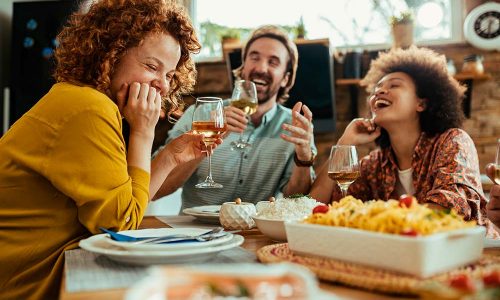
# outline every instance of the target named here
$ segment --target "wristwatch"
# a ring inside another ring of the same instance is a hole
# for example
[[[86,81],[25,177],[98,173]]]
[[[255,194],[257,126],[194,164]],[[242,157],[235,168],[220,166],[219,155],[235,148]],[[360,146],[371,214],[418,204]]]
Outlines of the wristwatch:
[[[311,157],[309,161],[305,161],[299,160],[296,153],[294,153],[294,161],[297,166],[302,167],[311,167],[313,164],[315,160],[317,155],[317,151],[313,148],[311,148]]]

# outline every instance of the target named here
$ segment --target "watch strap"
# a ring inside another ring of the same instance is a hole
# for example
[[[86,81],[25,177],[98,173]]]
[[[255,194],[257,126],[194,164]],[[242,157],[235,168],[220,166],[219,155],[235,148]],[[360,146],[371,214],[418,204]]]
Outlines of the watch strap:
[[[299,160],[299,159],[296,153],[294,153],[294,161],[297,166],[302,167],[309,167],[313,166],[314,160],[315,162],[315,157],[314,152],[311,152],[311,158],[309,161],[305,161]]]

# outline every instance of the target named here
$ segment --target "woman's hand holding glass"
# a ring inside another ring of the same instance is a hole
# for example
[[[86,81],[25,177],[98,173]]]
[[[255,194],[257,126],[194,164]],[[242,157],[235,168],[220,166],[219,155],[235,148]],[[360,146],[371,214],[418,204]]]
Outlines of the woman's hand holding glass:
[[[222,143],[222,138],[217,138],[211,146],[209,150],[203,141],[204,137],[202,134],[197,134],[191,131],[181,135],[173,140],[166,146],[166,150],[171,153],[175,164],[178,165],[194,160],[201,158],[206,156],[208,151],[212,153],[215,148]]]

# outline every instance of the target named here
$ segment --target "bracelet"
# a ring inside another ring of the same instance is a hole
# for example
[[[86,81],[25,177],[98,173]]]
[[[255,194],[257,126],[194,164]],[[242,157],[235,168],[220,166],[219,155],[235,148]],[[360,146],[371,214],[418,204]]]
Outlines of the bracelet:
[[[316,157],[312,151],[311,158],[309,161],[305,161],[299,160],[297,155],[298,154],[294,153],[294,161],[297,166],[302,167],[309,167],[313,166],[314,160],[315,162],[315,157]]]

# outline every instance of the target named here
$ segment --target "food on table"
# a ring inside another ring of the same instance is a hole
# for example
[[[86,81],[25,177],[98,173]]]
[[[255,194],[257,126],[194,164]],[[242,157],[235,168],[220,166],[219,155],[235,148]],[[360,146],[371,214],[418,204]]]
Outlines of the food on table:
[[[319,204],[321,205],[317,205],[313,210],[313,214],[318,213],[327,213],[329,210],[329,206],[328,206],[324,204]]]
[[[278,220],[301,220],[307,216],[311,211],[315,207],[320,203],[313,199],[308,196],[302,195],[296,195],[285,198],[277,198],[274,202],[270,201],[267,205],[260,210],[259,211],[257,216],[261,218],[271,219]]]
[[[422,299],[445,300],[443,299],[454,300],[467,300],[471,299],[480,300],[500,299],[500,269],[496,268],[491,269],[493,270],[478,272],[473,271],[469,273],[460,273],[452,275],[448,280],[430,280],[424,284],[421,290],[420,295]]]
[[[413,197],[409,196],[402,197],[400,201],[394,200],[383,201],[381,200],[374,200],[363,202],[351,196],[347,196],[339,201],[329,205],[328,209],[321,206],[314,207],[315,211],[304,220],[305,223],[345,227],[354,228],[378,232],[405,235],[409,236],[428,235],[435,233],[476,226],[476,221],[464,221],[462,216],[457,214],[455,210],[451,209],[435,210],[429,208],[425,205],[419,204]]]
[[[166,299],[170,300],[199,299],[272,299],[280,300],[293,299],[318,299],[318,286],[313,274],[303,267],[286,264],[279,264],[271,266],[243,264],[232,264],[234,267],[224,266],[213,268],[216,266],[169,267],[155,268],[146,279],[139,283],[127,293],[127,299]]]

